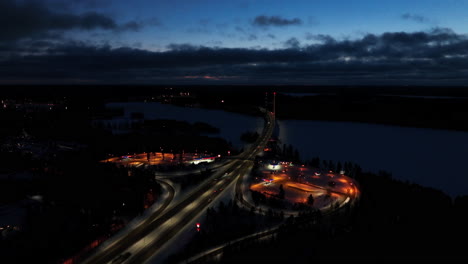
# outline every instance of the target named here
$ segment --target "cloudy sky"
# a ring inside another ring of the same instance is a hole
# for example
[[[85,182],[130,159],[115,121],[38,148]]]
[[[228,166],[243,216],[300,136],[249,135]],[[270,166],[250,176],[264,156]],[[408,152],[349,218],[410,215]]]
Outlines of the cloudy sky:
[[[359,0],[250,0],[15,0],[0,0],[0,84],[228,84],[377,85],[387,84],[404,85],[466,85],[468,78],[468,1],[460,0]]]

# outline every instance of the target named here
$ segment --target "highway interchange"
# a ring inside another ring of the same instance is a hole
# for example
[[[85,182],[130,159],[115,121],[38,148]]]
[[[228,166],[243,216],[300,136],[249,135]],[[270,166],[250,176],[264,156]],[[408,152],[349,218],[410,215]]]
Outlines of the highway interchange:
[[[87,264],[102,263],[143,263],[153,256],[164,244],[174,236],[188,223],[209,205],[221,192],[216,190],[223,190],[235,180],[249,171],[253,165],[253,160],[257,154],[263,150],[272,134],[275,124],[274,114],[268,111],[265,116],[265,125],[261,135],[251,148],[245,151],[214,173],[211,177],[196,189],[184,197],[175,205],[169,206],[172,197],[155,212],[151,215],[139,225],[110,245],[104,250],[100,250],[83,262]],[[130,250],[134,254],[127,254]]]

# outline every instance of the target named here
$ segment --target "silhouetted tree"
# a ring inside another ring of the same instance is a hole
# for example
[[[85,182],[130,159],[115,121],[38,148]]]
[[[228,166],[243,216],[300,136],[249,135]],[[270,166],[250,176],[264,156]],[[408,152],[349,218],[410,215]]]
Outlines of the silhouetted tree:
[[[295,161],[299,161],[300,160],[300,156],[298,151],[299,150],[295,149],[294,154],[294,159]]]
[[[343,168],[342,164],[340,163],[342,162],[338,162],[336,167],[336,171],[339,173]]]
[[[293,146],[290,144],[289,143],[287,150],[287,155],[288,157],[292,157],[293,155]]]
[[[279,187],[279,191],[278,196],[280,199],[284,199],[285,197],[285,192],[283,188],[283,187],[282,183]]]
[[[323,165],[322,169],[326,170],[328,167],[328,162],[325,160],[322,161],[322,167]]]
[[[312,206],[314,202],[314,198],[313,198],[312,194],[310,194],[307,199],[307,204]]]
[[[223,201],[221,201],[218,206],[218,209],[221,214],[224,214],[226,211],[226,207]]]
[[[311,166],[316,168],[320,168],[320,158],[316,157],[312,159],[310,163]]]
[[[270,221],[273,217],[273,211],[270,207],[267,212],[267,216]]]

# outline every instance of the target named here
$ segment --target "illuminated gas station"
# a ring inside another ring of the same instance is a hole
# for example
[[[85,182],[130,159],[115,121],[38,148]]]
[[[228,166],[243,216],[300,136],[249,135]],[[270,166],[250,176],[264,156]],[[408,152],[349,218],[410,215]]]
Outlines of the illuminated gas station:
[[[292,162],[276,161],[269,161],[261,163],[258,176],[254,178],[250,186],[251,190],[259,192],[269,197],[277,197],[279,190],[281,184],[285,192],[285,200],[294,203],[306,203],[309,195],[312,195],[315,201],[313,206],[319,209],[323,208],[337,202],[342,203],[346,201],[349,197],[353,198],[360,193],[353,179],[345,175],[343,170],[338,173],[331,171],[325,171],[300,164],[293,164]]]
[[[139,167],[145,165],[165,165],[169,166],[180,165],[189,165],[193,164],[196,165],[202,163],[211,163],[222,157],[219,155],[209,155],[197,153],[184,153],[176,154],[172,153],[154,152],[145,152],[137,154],[135,153],[121,156],[113,157],[100,161],[103,162],[109,162],[119,164],[126,166]]]

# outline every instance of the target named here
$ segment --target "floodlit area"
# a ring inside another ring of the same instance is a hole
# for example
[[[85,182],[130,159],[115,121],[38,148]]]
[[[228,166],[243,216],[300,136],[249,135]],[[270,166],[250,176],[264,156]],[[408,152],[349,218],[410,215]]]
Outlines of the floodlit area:
[[[347,203],[351,199],[358,197],[359,191],[354,180],[344,174],[344,172],[337,173],[330,171],[325,172],[318,169],[299,164],[294,164],[290,162],[262,162],[250,186],[251,190],[259,192],[263,194],[267,197],[278,197],[280,192],[280,186],[282,185],[284,192],[284,199],[292,204],[307,204],[310,194],[314,198],[313,207],[320,209],[326,209],[336,203],[341,204]]]
[[[113,157],[100,161],[103,162],[110,162],[127,166],[139,167],[145,165],[164,165],[162,166],[189,165],[193,164],[196,165],[202,163],[209,163],[213,162],[221,157],[221,155],[208,154],[194,153],[178,153],[180,154],[157,152],[143,152],[145,153],[122,155],[124,156]]]

